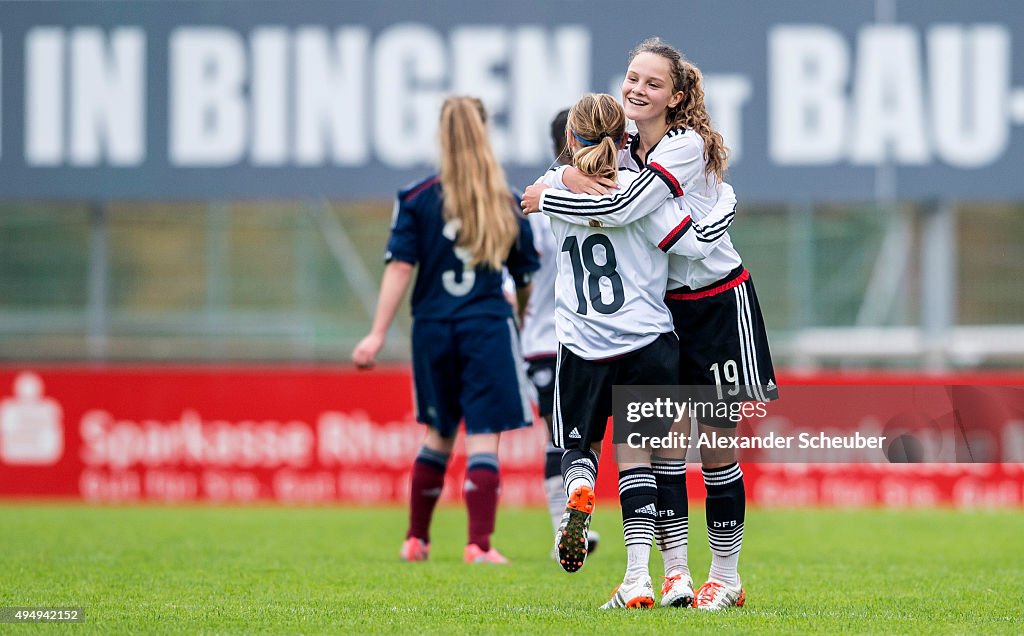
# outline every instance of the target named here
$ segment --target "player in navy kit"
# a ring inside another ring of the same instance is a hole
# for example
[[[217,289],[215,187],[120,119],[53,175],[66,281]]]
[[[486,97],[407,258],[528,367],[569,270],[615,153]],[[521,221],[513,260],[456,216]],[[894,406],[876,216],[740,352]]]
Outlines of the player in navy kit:
[[[637,127],[619,158],[619,165],[641,171],[631,187],[606,196],[557,192],[532,185],[524,196],[524,210],[538,209],[573,223],[615,225],[633,222],[659,207],[663,201],[675,198],[689,225],[685,232],[699,253],[670,259],[669,276],[671,287],[666,296],[680,340],[679,382],[684,385],[729,385],[750,400],[769,401],[778,397],[765,328],[749,272],[744,268],[727,232],[735,212],[722,213],[712,208],[728,160],[722,137],[713,130],[705,108],[701,72],[670,46],[656,38],[642,42],[632,53],[622,88],[623,107]],[[691,596],[695,607],[712,610],[744,605],[745,595],[737,570],[744,525],[745,501],[742,474],[732,449],[702,449],[702,470],[708,493],[706,504],[712,564],[708,580],[694,596],[686,556],[687,541],[686,496],[677,486],[685,481],[685,464],[682,457],[665,454],[652,460],[658,480],[659,509],[672,509],[683,514],[658,520],[657,541],[663,553],[667,575],[662,604],[683,605]],[[592,191],[596,181],[567,170],[560,180],[575,192]],[[724,436],[733,435],[735,423],[710,420],[698,422],[700,432]]]
[[[428,426],[426,438],[412,468],[409,530],[401,550],[403,560],[426,561],[429,551],[429,526],[441,489],[460,420],[465,418],[467,467],[463,490],[469,516],[469,540],[463,556],[467,562],[506,563],[506,559],[492,546],[499,486],[498,446],[500,433],[530,425],[532,418],[525,375],[520,364],[520,348],[511,308],[502,291],[502,270],[504,266],[515,281],[521,304],[528,301],[531,274],[540,267],[528,222],[518,212],[519,198],[509,189],[488,140],[482,103],[475,98],[451,97],[442,106],[439,135],[441,148],[440,172],[399,192],[386,253],[387,263],[371,332],[358,344],[351,357],[359,368],[371,368],[415,268],[419,266],[411,299],[413,368],[417,420]]]

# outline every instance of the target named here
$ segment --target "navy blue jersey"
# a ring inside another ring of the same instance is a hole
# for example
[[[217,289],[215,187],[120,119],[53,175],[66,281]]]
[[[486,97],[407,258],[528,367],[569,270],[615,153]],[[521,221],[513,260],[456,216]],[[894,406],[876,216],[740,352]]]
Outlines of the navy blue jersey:
[[[440,179],[436,175],[399,191],[386,254],[387,261],[396,260],[419,266],[411,301],[412,314],[416,318],[446,319],[488,315],[502,317],[511,317],[511,308],[502,291],[502,273],[482,264],[469,268],[469,251],[456,245],[458,222],[445,222],[443,215],[442,190]],[[510,191],[508,214],[516,214],[519,222],[519,235],[504,264],[518,287],[526,286],[532,273],[540,268],[539,257],[535,249],[531,230],[526,218],[516,212],[519,206],[520,196]]]

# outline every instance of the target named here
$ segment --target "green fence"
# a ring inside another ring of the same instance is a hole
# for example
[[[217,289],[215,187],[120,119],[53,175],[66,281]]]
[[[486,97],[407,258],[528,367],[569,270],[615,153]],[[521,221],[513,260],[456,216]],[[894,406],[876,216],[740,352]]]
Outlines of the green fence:
[[[182,203],[36,203],[0,205],[0,358],[9,360],[274,361],[343,361],[369,326],[391,213],[391,202],[286,201],[280,202]],[[733,239],[754,276],[777,356],[786,362],[796,335],[809,328],[912,327],[921,323],[920,209],[911,205],[887,208],[868,206],[772,207],[745,205],[732,229]],[[955,276],[946,283],[954,292],[954,325],[1024,325],[1024,206],[960,205],[955,210]],[[384,357],[399,360],[408,358],[408,310],[403,309]]]

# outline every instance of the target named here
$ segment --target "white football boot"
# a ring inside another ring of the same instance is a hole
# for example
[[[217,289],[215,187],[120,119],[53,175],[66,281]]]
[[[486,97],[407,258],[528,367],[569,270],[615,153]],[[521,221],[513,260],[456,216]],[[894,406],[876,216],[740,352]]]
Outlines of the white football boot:
[[[695,596],[692,580],[687,575],[677,574],[678,575],[664,577],[664,582],[661,589],[662,597],[660,603],[662,607],[688,607],[692,606]]]
[[[625,581],[616,588],[610,600],[599,609],[606,609],[627,608],[631,609],[650,608],[654,606],[654,592],[650,576],[644,576],[634,581]]]
[[[697,590],[694,607],[706,610],[719,610],[731,607],[742,607],[745,603],[746,597],[741,583],[734,587],[715,581],[708,581]]]

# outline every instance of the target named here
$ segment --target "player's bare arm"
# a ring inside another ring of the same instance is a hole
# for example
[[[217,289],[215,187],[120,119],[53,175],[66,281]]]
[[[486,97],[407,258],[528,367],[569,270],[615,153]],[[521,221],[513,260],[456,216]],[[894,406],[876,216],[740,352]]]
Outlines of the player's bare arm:
[[[523,193],[521,205],[524,213],[528,214],[539,211],[540,200],[544,190],[548,188],[546,184],[538,182],[527,187]]]
[[[357,368],[368,369],[375,365],[377,355],[385,342],[387,332],[395,315],[411,279],[414,265],[396,260],[388,263],[383,276],[378,303],[370,333],[361,340],[353,351],[352,359]]]
[[[618,186],[617,182],[606,177],[594,176],[587,175],[582,172],[573,166],[569,166],[562,173],[561,177],[563,182],[569,191],[580,194],[588,194],[598,196],[605,195]]]
[[[584,174],[573,167],[567,167],[562,174],[562,179],[569,191],[580,194],[587,194],[599,196],[609,193],[612,189],[617,187],[617,182],[604,177],[592,177]],[[543,183],[537,183],[528,187],[524,194],[522,204],[524,213],[539,212],[540,199],[543,191],[549,187]]]

